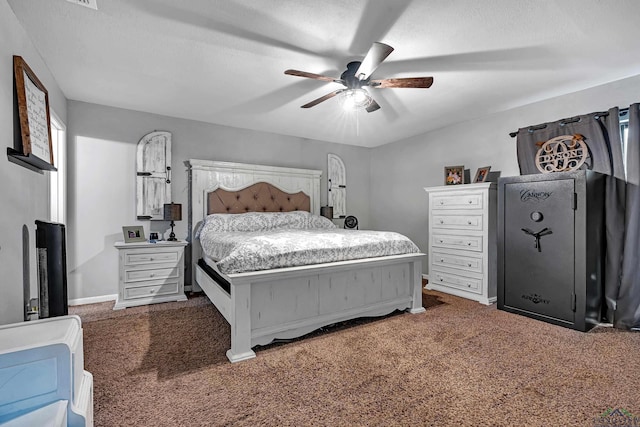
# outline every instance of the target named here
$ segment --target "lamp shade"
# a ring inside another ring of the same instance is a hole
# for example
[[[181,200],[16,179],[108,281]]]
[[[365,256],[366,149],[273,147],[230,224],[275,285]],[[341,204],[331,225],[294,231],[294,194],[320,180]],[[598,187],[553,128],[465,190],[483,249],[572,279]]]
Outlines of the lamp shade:
[[[322,206],[320,211],[320,215],[329,219],[333,219],[333,207],[331,206]]]
[[[164,204],[164,220],[176,221],[180,221],[182,218],[182,205],[180,204],[170,203],[172,204]]]

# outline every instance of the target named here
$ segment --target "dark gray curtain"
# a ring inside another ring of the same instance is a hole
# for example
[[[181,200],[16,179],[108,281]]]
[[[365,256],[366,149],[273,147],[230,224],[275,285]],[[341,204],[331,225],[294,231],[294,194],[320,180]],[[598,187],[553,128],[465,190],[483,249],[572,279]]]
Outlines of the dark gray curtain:
[[[614,321],[621,282],[623,253],[624,249],[626,186],[620,134],[619,112],[618,108],[612,108],[603,125],[608,129],[606,133],[609,137],[608,144],[610,148],[613,172],[613,176],[608,176],[605,182],[605,245],[606,243],[604,274],[604,299],[605,305],[603,313],[603,320],[610,322]]]
[[[632,104],[629,109],[629,129],[627,145],[627,180],[625,226],[624,253],[622,265],[622,274],[614,320],[614,325],[619,328],[640,330],[640,111],[639,104]]]
[[[620,295],[625,223],[625,192],[624,169],[620,135],[619,110],[615,107],[604,113],[592,113],[550,123],[520,129],[517,134],[517,153],[521,174],[536,174],[541,172],[535,167],[535,155],[539,148],[535,143],[544,142],[561,135],[572,135],[577,133],[583,135],[589,150],[590,157],[580,169],[589,169],[607,175],[605,186],[605,238],[606,244],[604,266],[604,285],[603,294],[604,298],[603,315],[604,320],[612,322],[617,315]]]

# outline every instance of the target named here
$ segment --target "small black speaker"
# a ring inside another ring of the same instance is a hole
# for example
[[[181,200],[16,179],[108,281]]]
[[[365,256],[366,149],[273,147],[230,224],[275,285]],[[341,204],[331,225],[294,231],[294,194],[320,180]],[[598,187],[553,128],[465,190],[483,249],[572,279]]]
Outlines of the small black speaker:
[[[62,224],[46,222],[36,220],[36,241],[38,276],[39,318],[44,318],[67,315],[68,311],[67,280],[66,251],[65,226]]]

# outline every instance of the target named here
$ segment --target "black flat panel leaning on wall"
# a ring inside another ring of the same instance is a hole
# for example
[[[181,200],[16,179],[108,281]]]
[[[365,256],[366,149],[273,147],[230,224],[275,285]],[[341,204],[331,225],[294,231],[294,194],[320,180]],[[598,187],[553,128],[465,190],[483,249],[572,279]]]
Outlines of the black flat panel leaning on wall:
[[[67,315],[68,311],[67,286],[66,247],[65,226],[61,224],[45,222],[36,220],[36,245],[38,265],[38,278],[39,318],[44,318]]]
[[[604,231],[604,175],[589,171],[576,171],[500,178],[498,196],[498,309],[523,315],[547,322],[582,331],[587,331],[599,323],[603,291]]]

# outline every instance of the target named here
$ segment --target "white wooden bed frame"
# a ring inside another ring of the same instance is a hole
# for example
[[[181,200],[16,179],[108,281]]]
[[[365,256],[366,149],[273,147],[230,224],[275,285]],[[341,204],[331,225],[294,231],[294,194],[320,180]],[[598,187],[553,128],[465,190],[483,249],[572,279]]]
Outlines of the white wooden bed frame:
[[[203,290],[231,326],[231,347],[226,354],[232,363],[256,357],[252,347],[267,344],[276,339],[288,339],[298,337],[324,326],[353,318],[386,315],[398,309],[416,313],[424,312],[422,305],[421,266],[424,253],[408,254],[233,274],[226,275],[231,287],[230,295],[197,264],[202,255],[202,250],[197,239],[191,237],[193,269],[192,291]],[[303,192],[310,196],[312,213],[320,214],[320,183],[321,171],[191,159],[188,161],[190,177],[190,224],[192,237],[207,213],[207,194],[216,189],[239,190],[257,182],[267,182],[288,193]]]

